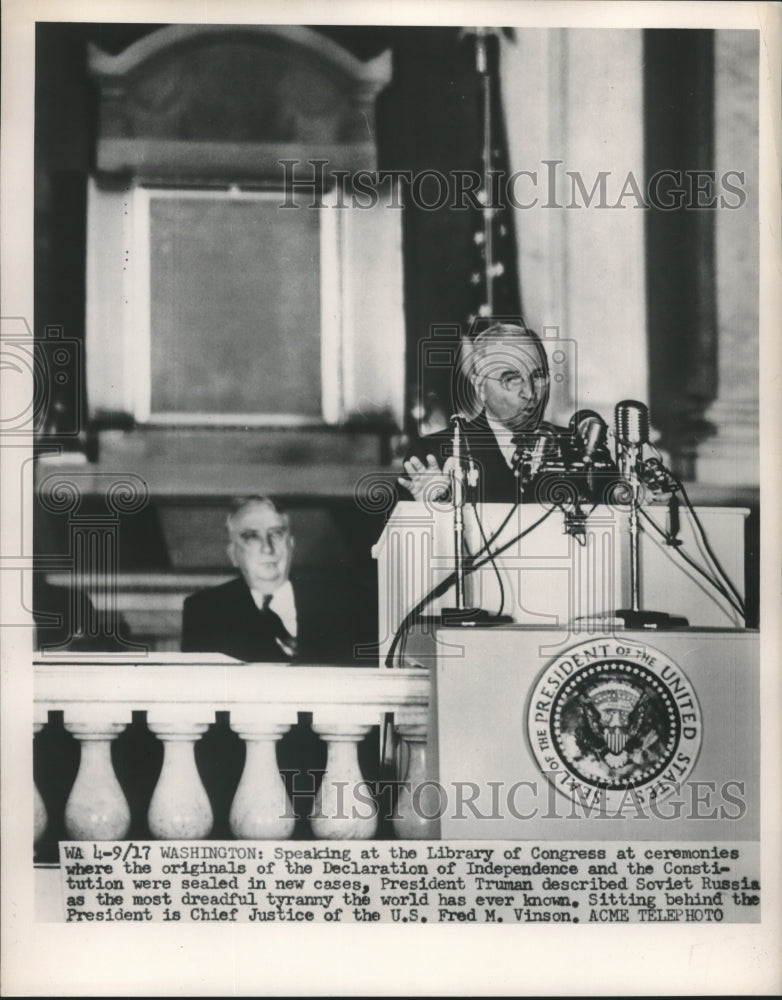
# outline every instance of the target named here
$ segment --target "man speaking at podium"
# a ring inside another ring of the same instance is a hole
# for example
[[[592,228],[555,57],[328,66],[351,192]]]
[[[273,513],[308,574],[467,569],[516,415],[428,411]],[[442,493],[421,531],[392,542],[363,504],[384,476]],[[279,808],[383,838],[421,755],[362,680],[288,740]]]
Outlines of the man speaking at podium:
[[[556,426],[542,419],[549,399],[550,377],[547,355],[536,332],[516,324],[496,323],[477,335],[462,356],[466,374],[481,410],[473,420],[459,419],[462,436],[462,459],[471,463],[478,472],[477,495],[482,502],[509,503],[545,500],[539,490],[543,476],[563,477],[579,485],[579,493],[591,500],[595,491],[591,471],[615,468],[605,445],[605,422],[587,410],[582,421],[568,429]],[[448,488],[447,461],[453,454],[453,432],[449,430],[427,435],[412,446],[404,462],[405,475],[397,481],[417,500],[442,498]]]

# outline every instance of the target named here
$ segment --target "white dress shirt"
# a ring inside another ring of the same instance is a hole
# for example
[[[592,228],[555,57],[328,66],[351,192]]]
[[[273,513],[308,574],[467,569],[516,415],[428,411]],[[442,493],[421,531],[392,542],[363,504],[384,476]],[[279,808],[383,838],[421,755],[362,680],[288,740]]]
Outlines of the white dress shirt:
[[[286,581],[282,586],[272,593],[268,607],[277,614],[292,637],[296,638],[298,634],[297,625],[297,616],[293,588],[290,581]],[[263,591],[252,590],[251,594],[257,607],[262,610],[264,605],[264,599],[267,595]]]
[[[497,441],[498,446],[509,468],[513,469],[513,458],[516,451],[516,446],[512,440],[512,433],[506,426],[492,418],[486,410],[485,412],[486,419]]]

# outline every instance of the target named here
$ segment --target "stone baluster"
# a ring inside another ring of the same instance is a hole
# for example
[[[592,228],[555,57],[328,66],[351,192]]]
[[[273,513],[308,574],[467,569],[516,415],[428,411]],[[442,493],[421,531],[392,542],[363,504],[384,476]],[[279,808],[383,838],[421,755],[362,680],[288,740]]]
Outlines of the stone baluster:
[[[201,721],[205,710],[196,706],[190,707],[161,706],[148,711],[148,728],[164,743],[164,758],[161,773],[151,800],[148,815],[148,824],[152,836],[158,839],[174,839],[178,840],[201,839],[207,837],[213,826],[213,816],[210,802],[197,769],[194,750],[196,741],[207,731],[208,722]]]
[[[48,824],[48,819],[46,807],[37,785],[34,784],[34,844],[37,844],[43,836]],[[44,723],[36,721],[33,727],[35,735],[43,729]]]
[[[65,828],[69,836],[76,840],[120,840],[126,836],[130,827],[130,808],[114,772],[111,756],[111,743],[126,727],[125,723],[116,721],[116,712],[108,715],[102,710],[73,708],[65,711],[64,726],[80,743],[80,759],[79,770],[65,807]]]
[[[195,743],[207,730],[217,706],[230,711],[231,728],[246,743],[246,761],[228,817],[232,834],[241,839],[282,839],[296,833],[295,814],[276,763],[276,744],[304,709],[313,711],[313,730],[327,745],[326,770],[314,803],[311,825],[315,837],[329,839],[369,839],[377,834],[379,814],[373,786],[364,780],[358,761],[358,745],[385,712],[393,711],[410,746],[411,764],[407,776],[415,785],[426,770],[426,724],[429,681],[425,670],[394,671],[302,666],[297,668],[214,663],[184,654],[162,654],[159,660],[125,664],[85,663],[79,654],[64,654],[56,661],[36,662],[36,733],[48,722],[48,712],[64,707],[66,729],[81,743],[80,768],[66,808],[66,830],[73,839],[124,839],[130,832],[130,809],[111,766],[111,742],[125,727],[135,706],[146,709],[148,729],[163,743],[163,766],[148,809],[149,834],[158,839],[202,839],[213,829],[212,807],[196,766]],[[405,801],[398,831],[416,838],[415,824]],[[43,831],[45,812],[37,800],[36,837]],[[299,790],[309,803],[313,793]]]
[[[231,711],[231,727],[246,744],[246,758],[243,772],[230,809],[229,822],[232,833],[239,839],[284,839],[291,836],[295,825],[295,815],[277,766],[276,743],[289,730],[294,718],[287,722],[280,722],[280,709],[271,710],[256,706],[251,709]]]
[[[377,807],[371,795],[368,783],[364,780],[359,767],[357,751],[358,744],[372,728],[370,723],[351,721],[349,711],[339,719],[331,712],[321,714],[316,711],[314,715],[313,730],[325,740],[328,748],[326,769],[314,805],[311,827],[316,837],[326,839],[370,839],[377,829]]]
[[[396,724],[397,732],[402,740],[401,748],[407,751],[407,763],[399,777],[401,784],[392,822],[395,832],[400,839],[439,839],[439,817],[442,804],[438,786],[430,780],[427,762],[427,740],[428,728],[425,721]]]

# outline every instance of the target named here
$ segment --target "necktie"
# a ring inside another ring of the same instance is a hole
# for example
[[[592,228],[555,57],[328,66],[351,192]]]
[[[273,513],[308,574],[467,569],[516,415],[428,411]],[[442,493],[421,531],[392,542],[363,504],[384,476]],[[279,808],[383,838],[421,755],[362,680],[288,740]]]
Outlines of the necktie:
[[[535,485],[543,473],[562,474],[565,470],[557,437],[548,429],[539,429],[532,432],[523,432],[514,434],[512,440],[516,448],[512,461],[513,470],[518,479],[524,496],[526,497],[534,492]]]
[[[513,435],[512,441],[516,449],[512,461],[512,465],[515,475],[519,478],[522,488],[527,486],[541,470],[546,459],[549,446],[545,435],[533,432],[520,432]]]
[[[292,636],[286,628],[280,617],[270,606],[272,595],[265,595],[261,612],[268,624],[275,641],[282,651],[290,658],[295,658],[298,652],[298,643],[296,638]]]

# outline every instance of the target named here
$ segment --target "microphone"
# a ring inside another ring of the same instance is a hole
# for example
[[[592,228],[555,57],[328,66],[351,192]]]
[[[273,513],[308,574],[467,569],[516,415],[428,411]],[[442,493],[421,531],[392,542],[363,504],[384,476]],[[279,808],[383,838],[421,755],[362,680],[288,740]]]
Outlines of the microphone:
[[[556,442],[553,434],[547,427],[531,432],[521,432],[513,435],[512,440],[516,447],[513,459],[513,467],[514,475],[520,480],[523,487],[534,479],[547,466]]]
[[[469,496],[473,496],[479,481],[479,470],[473,458],[468,439],[464,432],[464,421],[468,419],[462,411],[456,411],[450,418],[449,422],[453,428],[453,435],[452,444],[454,461],[461,473],[461,478],[471,492]],[[466,474],[462,461],[466,457]]]
[[[533,479],[539,474],[543,467],[546,460],[548,451],[553,436],[549,433],[543,430],[538,436],[529,459],[529,476]]]
[[[462,428],[459,415],[455,414],[450,418],[453,429],[453,463],[450,474],[452,499],[454,507],[454,520],[453,527],[455,562],[455,588],[456,608],[457,614],[462,614],[466,611],[465,598],[464,539],[464,519],[463,515],[464,497],[464,473],[461,450],[462,442]]]
[[[463,488],[464,478],[464,471],[462,461],[462,439],[463,433],[460,413],[453,414],[450,421],[453,429],[453,457],[454,463],[451,470],[452,492],[452,499],[456,507],[461,507],[464,502]]]
[[[663,464],[659,457],[651,457],[644,462],[639,470],[644,483],[656,493],[668,493],[673,494],[681,488],[681,484]]]
[[[649,443],[649,415],[647,405],[634,400],[623,400],[615,406],[615,431],[617,442],[617,461],[622,477],[637,491],[640,485],[641,477],[639,470],[643,446]]]
[[[649,442],[649,415],[647,406],[643,403],[633,400],[623,400],[615,406],[616,432],[618,440],[624,444],[638,446]]]
[[[607,425],[601,418],[589,418],[579,426],[579,436],[583,444],[583,456],[585,463],[591,463],[597,451],[604,446],[607,432]]]
[[[639,540],[640,528],[638,516],[641,499],[640,494],[648,476],[659,473],[653,462],[650,467],[642,461],[644,445],[649,445],[649,413],[646,405],[635,400],[623,400],[615,406],[615,431],[617,443],[617,462],[621,475],[631,490],[628,525],[630,540],[630,585],[631,607],[616,612],[627,628],[668,628],[688,625],[687,619],[662,612],[640,610],[640,557]]]
[[[580,454],[581,461],[586,465],[591,465],[597,453],[605,447],[608,426],[602,417],[593,410],[578,410],[571,418],[569,426],[574,444]]]
[[[643,481],[656,495],[668,493],[668,529],[665,540],[667,545],[677,547],[683,545],[679,535],[680,530],[679,501],[676,492],[681,489],[681,484],[676,478],[663,464],[660,458],[652,457],[641,463],[640,474]]]
[[[616,431],[617,439],[623,444],[629,446],[638,446],[648,443],[649,437],[649,415],[647,406],[643,403],[633,400],[623,400],[615,406]]]
[[[461,420],[461,416],[458,412],[451,416],[450,420],[453,430],[453,456],[457,462],[461,460],[461,437],[462,433]]]

